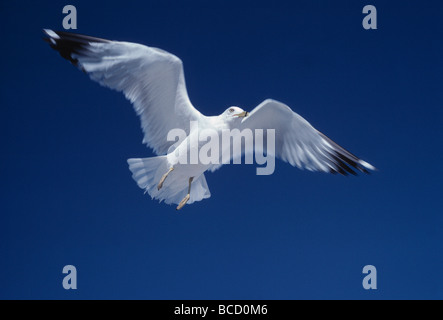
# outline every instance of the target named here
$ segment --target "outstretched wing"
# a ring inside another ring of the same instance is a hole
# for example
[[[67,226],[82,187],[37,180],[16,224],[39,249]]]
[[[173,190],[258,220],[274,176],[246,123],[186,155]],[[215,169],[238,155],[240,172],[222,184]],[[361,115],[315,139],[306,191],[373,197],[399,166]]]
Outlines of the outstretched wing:
[[[277,101],[269,99],[264,101],[259,105],[246,117],[242,121],[241,128],[260,129],[275,129],[275,155],[285,161],[289,162],[292,166],[296,166],[301,169],[307,169],[313,171],[321,171],[335,173],[339,173],[345,175],[349,173],[356,175],[355,170],[368,173],[368,170],[375,170],[373,166],[355,156],[318,131],[302,117],[293,111],[286,105]]]
[[[102,85],[121,92],[132,102],[136,112],[140,117],[144,137],[143,141],[159,155],[167,153],[168,149],[174,142],[167,141],[167,135],[170,130],[177,128],[185,130],[189,134],[190,120],[198,120],[204,116],[194,108],[189,99],[186,88],[182,63],[179,58],[163,50],[134,43],[107,40],[71,33],[48,30],[44,30],[48,38],[44,39],[66,59],[85,72],[89,74],[91,78]]]

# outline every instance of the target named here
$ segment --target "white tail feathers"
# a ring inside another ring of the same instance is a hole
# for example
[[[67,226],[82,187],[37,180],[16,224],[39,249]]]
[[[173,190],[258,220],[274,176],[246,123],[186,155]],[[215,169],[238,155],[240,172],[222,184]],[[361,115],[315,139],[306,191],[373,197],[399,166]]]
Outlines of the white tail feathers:
[[[151,197],[160,201],[163,201],[168,204],[179,204],[181,200],[185,197],[188,191],[189,181],[190,177],[185,174],[184,170],[177,169],[171,172],[163,183],[163,187],[158,191],[157,187],[162,176],[171,168],[166,156],[159,156],[157,157],[128,159],[129,168],[133,174],[132,177],[137,182],[138,186],[148,192]],[[210,197],[210,192],[204,174],[194,178],[191,189],[190,198],[188,204],[205,199]]]

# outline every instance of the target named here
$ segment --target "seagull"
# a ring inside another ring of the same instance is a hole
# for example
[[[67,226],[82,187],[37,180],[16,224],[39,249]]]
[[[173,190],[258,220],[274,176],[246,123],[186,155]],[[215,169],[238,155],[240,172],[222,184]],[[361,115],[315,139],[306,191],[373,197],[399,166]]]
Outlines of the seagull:
[[[141,121],[141,125],[144,135],[143,141],[158,156],[146,158],[133,158],[127,160],[133,178],[139,186],[154,199],[177,205],[176,209],[180,210],[187,204],[206,199],[211,196],[204,173],[219,169],[222,164],[190,163],[182,163],[176,155],[178,150],[187,151],[199,137],[191,123],[197,123],[199,130],[211,128],[217,132],[227,129],[275,130],[275,145],[274,156],[301,169],[346,175],[358,172],[368,173],[376,168],[346,150],[317,130],[306,120],[285,104],[272,99],[266,99],[250,112],[244,110],[236,106],[231,106],[218,116],[205,116],[194,107],[189,99],[186,87],[182,61],[176,56],[161,49],[130,42],[114,41],[78,34],[44,29],[45,36],[44,40],[64,58],[89,75],[91,79],[106,87],[122,92],[132,104]],[[168,132],[175,129],[182,129],[186,136],[179,144],[168,139]],[[197,149],[202,147],[201,142],[197,141]]]

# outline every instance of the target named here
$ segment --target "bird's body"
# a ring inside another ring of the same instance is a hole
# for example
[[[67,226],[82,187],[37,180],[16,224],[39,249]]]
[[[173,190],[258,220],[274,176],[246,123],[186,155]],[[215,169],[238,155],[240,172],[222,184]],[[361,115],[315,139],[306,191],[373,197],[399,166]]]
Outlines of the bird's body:
[[[242,132],[246,130],[262,132],[265,137],[276,137],[272,141],[274,149],[266,150],[270,155],[278,157],[294,166],[310,170],[346,174],[358,171],[367,173],[375,168],[344,149],[311,126],[308,122],[284,104],[270,99],[264,101],[249,113],[237,107],[230,107],[219,116],[204,116],[191,103],[187,94],[182,62],[179,58],[163,50],[134,43],[113,41],[70,33],[44,30],[47,36],[46,41],[64,57],[89,75],[94,80],[105,86],[123,93],[132,103],[137,114],[140,118],[144,135],[143,142],[153,149],[158,157],[132,159],[128,160],[129,167],[137,184],[154,198],[167,203],[178,204],[178,210],[187,204],[211,197],[204,173],[216,170],[229,159],[242,155],[233,153],[223,142],[223,134],[227,131],[237,130]],[[208,149],[208,140],[202,138],[202,132],[209,132],[213,135],[210,140],[215,147]],[[206,154],[209,149],[211,154],[211,161],[203,160],[200,153]],[[273,135],[267,133],[273,129]]]
[[[223,162],[223,153],[231,150],[224,150],[220,147],[216,163],[203,163],[199,157],[201,150],[206,146],[208,142],[201,138],[201,133],[210,130],[218,137],[222,137],[224,131],[240,127],[241,120],[228,122],[224,121],[222,116],[203,116],[193,127],[191,124],[189,133],[185,138],[172,146],[169,151],[164,157],[160,157],[143,159],[128,159],[130,169],[133,173],[133,177],[141,188],[146,190],[153,198],[163,200],[167,203],[178,203],[186,196],[185,192],[189,185],[189,179],[193,178],[191,193],[189,204],[195,201],[199,201],[210,196],[204,173],[212,168],[217,167]],[[164,180],[161,188],[158,188],[158,181],[160,181],[163,174],[171,168],[173,169]],[[150,167],[155,173],[153,175],[151,170],[145,170]],[[221,147],[221,140],[216,143]],[[230,108],[238,109],[235,106]]]

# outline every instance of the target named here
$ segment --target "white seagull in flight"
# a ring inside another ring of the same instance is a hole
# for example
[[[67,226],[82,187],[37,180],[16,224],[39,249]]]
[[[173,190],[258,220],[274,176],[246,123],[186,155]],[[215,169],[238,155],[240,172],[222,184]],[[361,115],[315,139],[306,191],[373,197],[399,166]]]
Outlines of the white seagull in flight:
[[[186,88],[182,62],[178,57],[163,50],[135,43],[113,41],[76,34],[45,29],[46,41],[66,59],[89,75],[91,79],[107,87],[122,92],[131,103],[140,119],[144,137],[143,141],[159,156],[147,158],[128,159],[129,167],[137,184],[154,198],[169,204],[178,204],[177,210],[181,209],[186,203],[190,204],[210,197],[210,192],[204,174],[206,170],[214,171],[222,165],[210,164],[180,164],[173,155],[175,150],[182,149],[188,150],[191,140],[197,138],[192,130],[191,121],[197,121],[199,129],[210,128],[219,132],[223,129],[275,129],[275,156],[301,169],[355,175],[357,170],[365,173],[375,169],[372,165],[358,158],[318,131],[303,118],[284,104],[270,99],[264,101],[249,113],[238,107],[230,107],[218,116],[204,116],[191,104]],[[179,146],[167,140],[168,132],[174,129],[183,129],[187,136]]]

